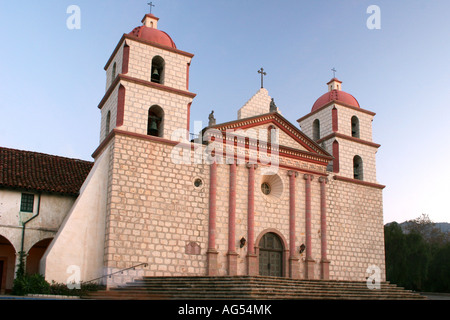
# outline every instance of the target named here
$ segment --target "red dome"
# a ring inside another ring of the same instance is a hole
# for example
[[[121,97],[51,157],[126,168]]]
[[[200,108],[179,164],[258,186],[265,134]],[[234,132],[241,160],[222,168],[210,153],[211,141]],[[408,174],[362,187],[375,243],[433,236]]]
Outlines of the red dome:
[[[324,94],[320,97],[317,99],[312,108],[311,112],[313,112],[319,109],[333,100],[339,103],[339,102],[350,106],[360,108],[360,106],[357,100],[350,94],[343,91],[337,90],[333,90]]]
[[[153,42],[162,45],[176,49],[176,46],[174,42],[168,34],[160,30],[154,28],[143,26],[139,26],[141,27],[137,27],[131,32],[129,34],[137,37],[144,40]]]

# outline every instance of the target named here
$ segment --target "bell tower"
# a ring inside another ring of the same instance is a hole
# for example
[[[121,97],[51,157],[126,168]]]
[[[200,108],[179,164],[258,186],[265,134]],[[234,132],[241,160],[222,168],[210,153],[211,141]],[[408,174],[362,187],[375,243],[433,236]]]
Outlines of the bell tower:
[[[146,14],[141,21],[142,25],[123,35],[104,68],[106,72],[106,92],[98,107],[101,111],[101,123],[100,142],[102,142],[115,130],[125,131],[144,136],[153,136],[170,140],[173,132],[180,129],[189,130],[190,108],[193,99],[196,95],[189,91],[189,72],[191,61],[194,55],[178,49],[170,36],[166,33],[158,29],[159,18],[151,14]]]
[[[297,120],[303,132],[328,151],[334,158],[332,165],[328,169],[337,175],[350,179],[363,181],[371,183],[377,183],[376,174],[376,153],[380,145],[372,142],[372,123],[375,113],[361,108],[358,101],[349,93],[342,91],[342,82],[335,77],[327,83],[328,91],[316,100],[310,113]]]
[[[135,28],[131,32],[123,34],[104,68],[106,72],[106,92],[98,107],[101,113],[100,145],[92,155],[99,167],[103,169],[99,178],[104,185],[105,199],[96,200],[104,204],[105,209],[97,214],[105,220],[105,231],[104,240],[98,249],[103,255],[103,274],[113,273],[145,261],[155,267],[157,261],[150,254],[156,249],[154,241],[160,241],[151,223],[172,223],[173,216],[168,217],[166,209],[167,205],[176,206],[166,196],[177,194],[177,200],[186,197],[184,184],[174,182],[168,187],[168,182],[160,177],[171,175],[170,179],[174,179],[175,173],[174,165],[170,160],[171,150],[181,140],[185,141],[180,132],[189,132],[190,112],[191,103],[196,95],[189,91],[189,70],[193,54],[180,50],[168,34],[158,29],[160,25],[158,18],[152,14],[146,14],[141,21],[141,25]]]

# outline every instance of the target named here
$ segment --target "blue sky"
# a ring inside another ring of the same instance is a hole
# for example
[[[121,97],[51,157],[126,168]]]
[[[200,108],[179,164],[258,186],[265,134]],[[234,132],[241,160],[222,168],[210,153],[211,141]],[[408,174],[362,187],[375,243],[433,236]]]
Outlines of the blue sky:
[[[377,176],[379,183],[387,185],[384,191],[384,222],[412,220],[425,212],[435,222],[450,221],[450,210],[448,205],[450,172],[446,164],[450,155],[450,119],[448,115],[450,96],[450,2],[446,0],[371,1],[359,0],[276,1],[256,0],[191,0],[159,0],[152,12],[160,18],[158,28],[170,34],[179,49],[195,54],[191,67],[190,90],[197,94],[192,107],[191,119],[206,123],[209,112],[214,109],[218,123],[236,119],[237,111],[261,86],[257,70],[262,66],[266,71],[265,86],[286,118],[296,125],[296,119],[308,113],[316,99],[326,91],[326,84],[332,76],[331,68],[337,68],[337,77],[343,81],[343,89],[356,97],[362,108],[377,112],[373,124],[373,140],[382,145],[377,154]],[[137,26],[148,9],[147,0],[113,1],[49,0],[25,1],[1,1],[0,6],[0,30],[2,38],[0,102],[0,146],[15,148],[89,160],[99,141],[100,111],[96,108],[105,91],[105,73],[103,68],[123,33],[127,33]],[[81,8],[81,29],[69,30],[65,24],[70,15],[65,12],[71,4]],[[370,16],[366,11],[370,5],[378,5],[381,11],[381,29],[369,30],[365,23]]]

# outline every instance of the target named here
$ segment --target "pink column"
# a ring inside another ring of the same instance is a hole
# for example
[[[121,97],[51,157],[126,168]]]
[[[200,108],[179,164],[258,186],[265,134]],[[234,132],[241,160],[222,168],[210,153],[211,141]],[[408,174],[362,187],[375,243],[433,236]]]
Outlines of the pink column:
[[[321,279],[325,280],[329,280],[329,265],[330,261],[327,258],[327,230],[326,213],[327,209],[326,200],[326,187],[327,179],[324,177],[319,177],[319,181],[321,189]]]
[[[217,257],[218,253],[216,249],[215,239],[216,229],[216,202],[217,180],[217,165],[215,162],[210,165],[210,179],[209,202],[209,216],[208,239],[208,248],[207,252],[208,268],[208,275],[213,276],[217,275]]]
[[[305,276],[306,279],[314,279],[314,265],[315,261],[312,258],[311,232],[311,182],[314,176],[307,174],[304,175],[305,183],[305,223],[306,245]]]
[[[289,264],[289,276],[292,278],[299,278],[298,265],[299,260],[296,254],[295,240],[296,238],[296,227],[295,223],[296,213],[296,204],[295,200],[296,192],[295,184],[298,173],[293,171],[288,171],[289,181],[289,212],[290,216],[289,223],[289,249],[290,253]]]
[[[229,215],[228,238],[228,251],[227,255],[228,259],[228,275],[237,275],[237,255],[235,248],[235,228],[236,206],[236,175],[237,165],[235,160],[232,161],[234,162],[230,164],[229,179]]]
[[[247,251],[248,271],[248,275],[257,275],[258,271],[257,258],[254,248],[255,245],[254,240],[254,200],[255,178],[255,170],[257,167],[257,165],[248,163],[247,168],[249,169],[248,178],[248,228]]]

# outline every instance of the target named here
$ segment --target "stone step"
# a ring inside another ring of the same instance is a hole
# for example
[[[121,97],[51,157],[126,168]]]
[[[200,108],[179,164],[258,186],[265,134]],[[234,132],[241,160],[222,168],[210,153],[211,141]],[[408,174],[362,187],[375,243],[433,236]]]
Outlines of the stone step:
[[[315,284],[319,285],[334,286],[349,286],[366,287],[366,283],[361,281],[362,282],[350,281],[345,282],[343,281],[333,281],[311,280],[297,280],[282,278],[261,278],[257,277],[249,278],[232,278],[234,277],[219,279],[221,278],[210,278],[212,279],[195,277],[176,279],[178,278],[157,278],[147,277],[134,281],[141,283],[159,283],[163,284],[174,283],[187,284],[196,283],[222,283],[225,281],[228,283],[238,283],[242,282],[246,283],[250,282],[255,283],[270,283],[291,284],[300,285],[302,284],[310,286]],[[383,282],[380,286],[397,286],[387,282]]]
[[[177,290],[175,291],[188,290],[192,291],[197,290],[208,291],[224,289],[231,290],[245,290],[247,285],[243,284],[239,286],[227,284],[216,285],[206,284],[202,285],[194,284],[186,284],[182,286],[174,284],[153,285],[149,284],[132,284],[125,287],[116,288],[115,290],[124,290],[131,289],[145,291],[156,291],[154,290],[166,291]],[[338,292],[342,291],[342,287],[312,286],[292,286],[274,285],[252,284],[250,289],[254,291],[259,290],[278,290],[298,292],[323,291],[331,292],[334,291]],[[380,291],[388,291],[391,293],[397,293],[404,294],[410,291],[396,287],[390,288],[382,287]],[[366,287],[348,287],[344,288],[347,292],[372,292]],[[373,290],[373,292],[377,292],[379,290]]]
[[[199,281],[195,280],[191,281],[162,281],[140,280],[136,280],[136,281],[125,284],[128,286],[183,286],[187,287],[200,286],[214,286],[221,285],[234,286],[238,286],[242,284],[251,284],[256,286],[260,285],[285,286],[308,287],[308,288],[317,287],[333,287],[338,288],[342,287],[349,288],[363,288],[367,289],[366,283],[341,284],[337,283],[302,282],[292,283],[280,281],[281,282],[255,281],[232,281],[234,280],[226,281]],[[382,283],[381,288],[393,288],[403,289],[394,285]]]
[[[141,288],[147,290],[160,288],[165,290],[169,290],[173,288],[180,289],[184,288],[189,289],[201,288],[202,290],[213,289],[218,287],[231,289],[248,285],[245,283],[194,283],[159,283],[139,282],[127,284],[127,287]],[[341,290],[344,288],[349,291],[357,291],[361,290],[365,291],[369,290],[366,286],[358,285],[351,286],[331,285],[309,284],[297,284],[297,285],[278,283],[252,283],[252,288],[265,288],[269,287],[274,288],[280,288],[284,290],[305,290],[309,291],[314,290]],[[390,292],[406,292],[403,288],[392,286],[382,285],[380,290],[390,290]]]
[[[134,290],[130,288],[131,289],[119,289],[114,291],[123,293],[124,294],[136,294],[134,293],[146,294],[150,292],[157,295],[176,296],[185,296],[183,295],[197,296],[206,295],[211,296],[224,293],[228,293],[228,295],[240,295],[245,294],[254,296],[258,295],[263,297],[268,296],[291,296],[289,297],[318,295],[325,296],[333,296],[337,295],[342,296],[360,296],[375,297],[379,296],[395,298],[395,297],[404,298],[411,297],[416,299],[417,295],[406,292],[392,292],[375,291],[371,292],[367,291],[331,290],[312,290],[308,291],[302,290],[291,290],[267,288],[265,289],[247,289],[249,288],[233,289],[228,290],[225,288],[208,289],[200,288],[196,288],[188,290],[180,289],[174,289],[170,290],[162,289],[154,289],[150,291],[145,289]]]
[[[112,294],[108,292],[105,292],[94,295],[90,295],[88,299],[109,299],[132,300],[212,300],[277,300],[318,299],[331,299],[354,300],[404,300],[423,299],[420,297],[415,297],[396,295],[392,296],[387,294],[376,295],[348,294],[320,294],[316,293],[312,294],[300,294],[294,295],[282,294],[268,295],[244,294],[240,295],[227,292],[221,292],[195,295],[191,293],[174,295],[141,294],[126,292],[119,294]]]
[[[227,300],[268,299],[272,300],[279,299],[369,299],[388,299],[392,300],[419,299],[425,298],[418,294],[397,286],[388,282],[383,282],[379,290],[369,290],[365,282],[350,281],[318,280],[302,280],[283,278],[255,276],[238,276],[236,277],[146,277],[140,278],[123,286],[89,294],[86,298],[93,299],[155,300],[162,299],[190,299],[199,300],[203,299],[212,300],[229,299]]]

